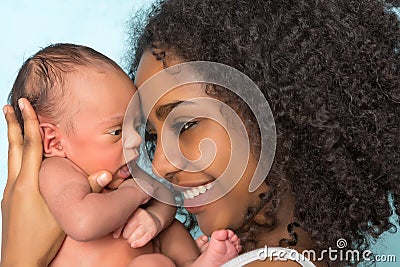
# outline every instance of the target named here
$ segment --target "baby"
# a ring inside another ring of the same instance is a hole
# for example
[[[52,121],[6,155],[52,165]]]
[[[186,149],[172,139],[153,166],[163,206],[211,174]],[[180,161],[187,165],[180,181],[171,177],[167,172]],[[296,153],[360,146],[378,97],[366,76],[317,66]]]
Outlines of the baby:
[[[40,190],[50,210],[68,237],[50,266],[218,266],[236,256],[240,247],[238,238],[231,230],[220,230],[213,233],[206,250],[200,255],[199,248],[181,223],[173,219],[176,212],[175,208],[150,198],[148,194],[159,190],[168,191],[163,185],[155,181],[147,185],[143,183],[145,191],[133,180],[126,162],[134,162],[139,155],[138,152],[128,159],[123,157],[122,126],[125,111],[135,91],[133,83],[120,67],[109,58],[88,47],[70,44],[57,44],[46,47],[27,60],[20,69],[9,98],[16,111],[17,117],[22,127],[22,118],[17,106],[18,99],[23,97],[29,99],[38,115],[43,143],[44,158],[41,167],[39,179]],[[112,175],[112,180],[103,193],[92,193],[87,176],[100,170],[108,170]],[[141,143],[141,137],[137,132],[124,144],[137,151]],[[133,171],[136,178],[147,175],[138,168]],[[140,120],[138,104],[137,125]]]

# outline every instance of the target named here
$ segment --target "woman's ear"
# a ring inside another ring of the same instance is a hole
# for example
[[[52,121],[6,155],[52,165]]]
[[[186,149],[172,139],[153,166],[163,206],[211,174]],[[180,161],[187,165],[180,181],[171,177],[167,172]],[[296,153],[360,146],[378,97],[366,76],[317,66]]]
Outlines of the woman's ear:
[[[51,123],[40,123],[41,135],[42,133],[43,146],[44,156],[47,157],[66,157],[66,155],[64,149],[62,145],[62,135],[59,128],[55,125]]]

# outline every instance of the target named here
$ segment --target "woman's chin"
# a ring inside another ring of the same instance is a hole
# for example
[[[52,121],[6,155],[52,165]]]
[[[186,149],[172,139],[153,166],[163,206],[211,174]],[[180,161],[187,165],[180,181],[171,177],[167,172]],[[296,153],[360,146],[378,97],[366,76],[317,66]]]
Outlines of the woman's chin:
[[[226,229],[230,227],[227,226],[229,225],[223,224],[217,220],[214,216],[209,216],[205,214],[203,215],[205,216],[200,215],[196,215],[196,220],[197,218],[198,225],[201,230],[205,235],[210,236],[214,231],[222,229]]]

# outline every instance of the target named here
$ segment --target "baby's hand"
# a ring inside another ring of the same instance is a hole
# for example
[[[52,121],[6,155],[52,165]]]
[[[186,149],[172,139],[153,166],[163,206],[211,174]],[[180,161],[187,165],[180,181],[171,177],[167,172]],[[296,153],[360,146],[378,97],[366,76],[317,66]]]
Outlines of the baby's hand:
[[[123,238],[127,239],[132,248],[136,248],[141,247],[145,245],[157,235],[161,230],[161,224],[157,217],[150,212],[144,209],[138,208],[127,223],[123,231]]]

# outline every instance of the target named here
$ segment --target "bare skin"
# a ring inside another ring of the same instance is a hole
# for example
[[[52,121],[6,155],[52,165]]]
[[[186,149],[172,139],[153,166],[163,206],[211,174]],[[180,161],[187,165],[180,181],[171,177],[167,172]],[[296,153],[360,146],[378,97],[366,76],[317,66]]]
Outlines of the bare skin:
[[[165,178],[170,182],[179,186],[189,186],[194,187],[215,182],[227,166],[226,159],[230,159],[230,146],[229,139],[221,127],[211,120],[202,118],[193,118],[187,119],[187,114],[193,114],[198,107],[187,104],[184,112],[176,111],[180,108],[176,103],[190,102],[197,98],[211,98],[201,87],[189,86],[181,86],[171,90],[158,99],[148,117],[147,130],[157,141],[152,163],[154,172]],[[263,183],[255,192],[249,192],[248,187],[256,166],[256,159],[250,154],[246,169],[241,178],[234,188],[221,198],[211,203],[194,208],[188,208],[189,212],[195,216],[201,230],[207,235],[218,229],[240,229],[243,225],[245,215],[249,207],[257,207],[260,202],[259,194],[267,192],[269,187]],[[186,158],[195,159],[199,158],[199,140],[212,139],[218,152],[215,158],[208,167],[198,172],[187,171],[180,169],[168,159],[163,148],[168,139],[162,140],[162,127],[170,127],[165,117],[158,115],[167,107],[173,107],[168,110],[171,114],[175,110],[177,115],[170,120],[184,121],[183,131],[176,136]],[[256,240],[258,248],[262,248],[266,245],[272,247],[278,247],[281,239],[290,238],[286,226],[294,221],[293,213],[295,201],[291,192],[288,189],[282,197],[283,201],[277,212],[277,216],[279,223],[274,229],[265,233],[259,233]],[[165,68],[163,62],[155,57],[152,50],[148,49],[142,55],[135,77],[135,84],[139,87],[145,83],[148,79]],[[296,246],[292,248],[300,252],[305,249],[310,248],[313,244],[308,235],[303,229],[296,229],[299,241]],[[288,261],[283,262],[266,260],[251,263],[247,266],[299,266],[296,262]],[[171,52],[167,52],[170,56],[168,66],[181,63]],[[144,104],[146,100],[152,101],[151,94],[147,95],[148,92],[139,90]],[[200,249],[206,248],[201,239],[197,241]],[[264,218],[263,214],[264,210],[260,210],[257,217]],[[325,262],[317,262],[316,266],[326,266]],[[209,190],[203,194],[207,196]]]
[[[38,189],[38,172],[42,159],[42,146],[38,120],[36,114],[27,99],[21,99],[19,103],[24,119],[24,126],[25,132],[23,136],[16,118],[13,108],[7,104],[3,109],[8,127],[8,140],[9,144],[8,157],[8,177],[2,200],[2,256],[1,266],[47,266],[59,249],[65,236],[61,229],[48,209]],[[88,177],[93,192],[98,192],[112,180],[108,172],[99,172]],[[27,212],[34,209],[36,213]],[[25,256],[21,257],[22,250]],[[36,243],[35,240],[42,240]],[[12,236],[7,235],[12,232]]]
[[[25,123],[25,133],[23,137],[11,106],[5,106],[6,119],[9,127],[9,140],[10,146],[9,173],[6,191],[2,203],[3,221],[2,266],[47,266],[52,260],[60,247],[65,235],[49,211],[38,190],[38,175],[32,176],[32,166],[39,170],[42,157],[42,147],[37,117],[28,101],[23,98],[22,102],[26,108],[21,108]],[[172,260],[165,259],[160,253],[158,261],[174,266],[210,266],[210,262],[219,265],[237,255],[240,248],[239,240],[232,231],[222,230],[215,233],[208,245],[210,249],[201,251],[205,252],[198,258],[200,252],[195,243],[185,228],[179,222],[175,222],[158,236],[159,243],[154,246],[156,250],[169,256]],[[89,177],[90,184],[94,191],[98,192],[112,180],[111,174],[104,172],[100,172]],[[138,257],[138,262],[154,262],[154,257],[143,257]],[[42,212],[39,218],[36,213],[23,212],[34,207]],[[20,222],[28,223],[38,231],[32,231],[28,228],[21,226]],[[16,200],[20,208],[16,209],[10,209],[12,201]],[[13,229],[17,229],[12,238],[8,238],[7,233]],[[27,257],[20,257],[22,249],[28,251]],[[26,242],[26,240],[38,240],[42,242]],[[49,231],[50,225],[53,230]],[[180,253],[185,250],[185,254]]]

